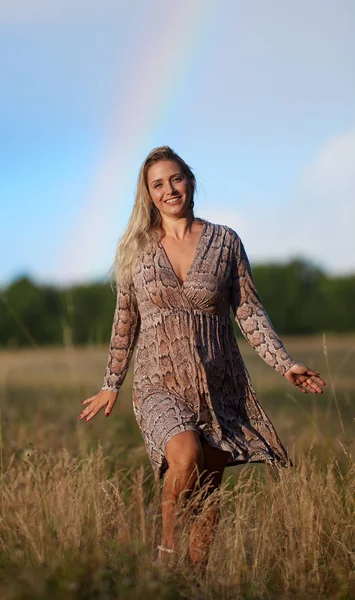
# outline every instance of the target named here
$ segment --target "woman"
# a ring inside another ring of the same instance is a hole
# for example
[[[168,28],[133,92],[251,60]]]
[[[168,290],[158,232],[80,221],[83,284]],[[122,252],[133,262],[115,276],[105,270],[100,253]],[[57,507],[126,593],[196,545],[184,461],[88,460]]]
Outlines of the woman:
[[[134,207],[126,230],[119,245],[116,260],[117,298],[109,355],[103,386],[99,393],[83,402],[86,407],[79,416],[89,422],[103,407],[107,417],[111,412],[127,371],[136,341],[137,349],[134,369],[133,400],[134,413],[142,433],[156,479],[164,478],[162,505],[163,534],[160,553],[166,556],[174,551],[176,507],[178,500],[189,496],[197,483],[205,483],[209,494],[220,487],[225,466],[259,461],[288,468],[292,463],[271,422],[258,402],[236,340],[230,315],[230,308],[244,336],[265,361],[302,392],[322,393],[325,383],[318,373],[297,362],[287,352],[273,328],[256,291],[248,259],[239,236],[233,229],[195,217],[193,211],[196,180],[189,166],[168,146],[155,148],[145,160],[140,170]],[[190,532],[189,556],[194,565],[205,565],[218,518],[216,510]]]

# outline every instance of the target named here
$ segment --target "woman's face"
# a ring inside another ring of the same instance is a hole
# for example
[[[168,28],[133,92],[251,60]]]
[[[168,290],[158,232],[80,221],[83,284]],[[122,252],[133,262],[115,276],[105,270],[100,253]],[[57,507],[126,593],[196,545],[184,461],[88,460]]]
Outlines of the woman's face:
[[[148,188],[152,201],[160,212],[162,216],[183,216],[190,209],[191,195],[191,186],[186,176],[181,169],[177,162],[169,160],[163,160],[154,164],[148,169],[147,178]]]

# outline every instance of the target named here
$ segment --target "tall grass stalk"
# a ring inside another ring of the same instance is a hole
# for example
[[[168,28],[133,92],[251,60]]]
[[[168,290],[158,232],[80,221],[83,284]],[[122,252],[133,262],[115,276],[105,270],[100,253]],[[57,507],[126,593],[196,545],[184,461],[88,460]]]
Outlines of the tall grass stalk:
[[[276,477],[256,477],[251,468],[242,470],[237,482],[229,490],[228,479],[224,482],[219,495],[221,518],[217,534],[211,552],[206,578],[201,584],[206,598],[218,598],[255,597],[281,597],[284,592],[291,597],[328,597],[341,591],[343,598],[355,590],[355,465],[349,461],[347,473],[341,475],[335,458],[322,469],[314,457],[304,455],[293,469],[279,471]],[[134,576],[137,581],[152,581],[156,575],[152,566],[154,544],[159,543],[160,527],[156,527],[160,519],[159,488],[141,468],[133,474],[123,470],[108,478],[103,452],[99,449],[83,460],[72,458],[64,450],[61,454],[35,457],[11,465],[3,475],[0,532],[0,544],[3,570],[42,569],[55,578],[62,564],[66,565],[67,572],[61,573],[60,577],[74,582],[79,577],[81,565],[95,562],[97,570],[110,566],[117,590],[123,585],[124,578],[130,570],[123,560],[134,563]],[[186,586],[192,585],[190,570],[186,561],[186,534],[178,551],[180,581]]]
[[[116,411],[109,420],[98,417],[86,426],[77,420],[81,399],[88,396],[102,372],[106,348],[101,357],[94,351],[70,349],[70,359],[66,350],[24,352],[9,356],[12,362],[0,368],[3,393],[1,412],[0,579],[0,599],[5,600],[39,600],[113,599],[134,600],[199,598],[228,600],[262,598],[276,600],[334,598],[341,600],[355,597],[355,466],[351,448],[353,441],[353,387],[348,388],[343,398],[332,379],[330,402],[326,407],[327,394],[313,399],[312,412],[307,407],[308,396],[287,393],[280,378],[280,389],[272,392],[273,405],[283,441],[288,434],[294,468],[273,470],[266,465],[248,465],[227,470],[221,489],[207,500],[201,513],[197,512],[204,490],[200,488],[187,504],[179,507],[179,537],[175,565],[172,569],[157,569],[153,564],[155,548],[161,541],[161,482],[155,482],[132,416],[130,390],[121,394]],[[187,559],[188,534],[194,519],[202,519],[215,503],[220,507],[220,518],[205,577],[196,580]],[[324,340],[323,350],[330,374],[329,344]],[[327,411],[334,416],[327,421]]]

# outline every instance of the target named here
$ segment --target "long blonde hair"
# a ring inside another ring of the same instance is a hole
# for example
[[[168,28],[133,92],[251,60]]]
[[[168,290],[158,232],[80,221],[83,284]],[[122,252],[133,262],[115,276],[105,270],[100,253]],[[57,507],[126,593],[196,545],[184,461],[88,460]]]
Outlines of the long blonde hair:
[[[126,228],[119,240],[113,268],[113,273],[116,284],[123,283],[131,283],[135,266],[141,251],[148,246],[152,247],[161,237],[161,216],[159,211],[153,203],[148,190],[147,173],[149,168],[158,161],[165,160],[170,160],[177,163],[188,180],[191,188],[191,210],[193,210],[196,179],[191,169],[179,155],[168,146],[162,146],[153,149],[148,155],[141,166],[138,177],[134,205]]]

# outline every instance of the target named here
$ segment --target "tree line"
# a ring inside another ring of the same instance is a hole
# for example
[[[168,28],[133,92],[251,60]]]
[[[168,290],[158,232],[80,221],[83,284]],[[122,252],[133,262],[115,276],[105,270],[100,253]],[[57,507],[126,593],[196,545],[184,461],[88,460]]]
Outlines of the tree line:
[[[108,282],[74,285],[65,289],[47,285],[40,285],[24,275],[0,290],[0,346],[4,348],[56,344],[73,345],[90,344],[107,344],[110,336],[116,299],[115,294]],[[341,276],[330,276],[316,266],[304,260],[297,259],[285,264],[270,264],[253,266],[253,273],[256,285],[263,304],[278,334],[308,334],[326,332],[346,332],[355,331],[355,275]],[[236,334],[240,333],[236,325]]]

